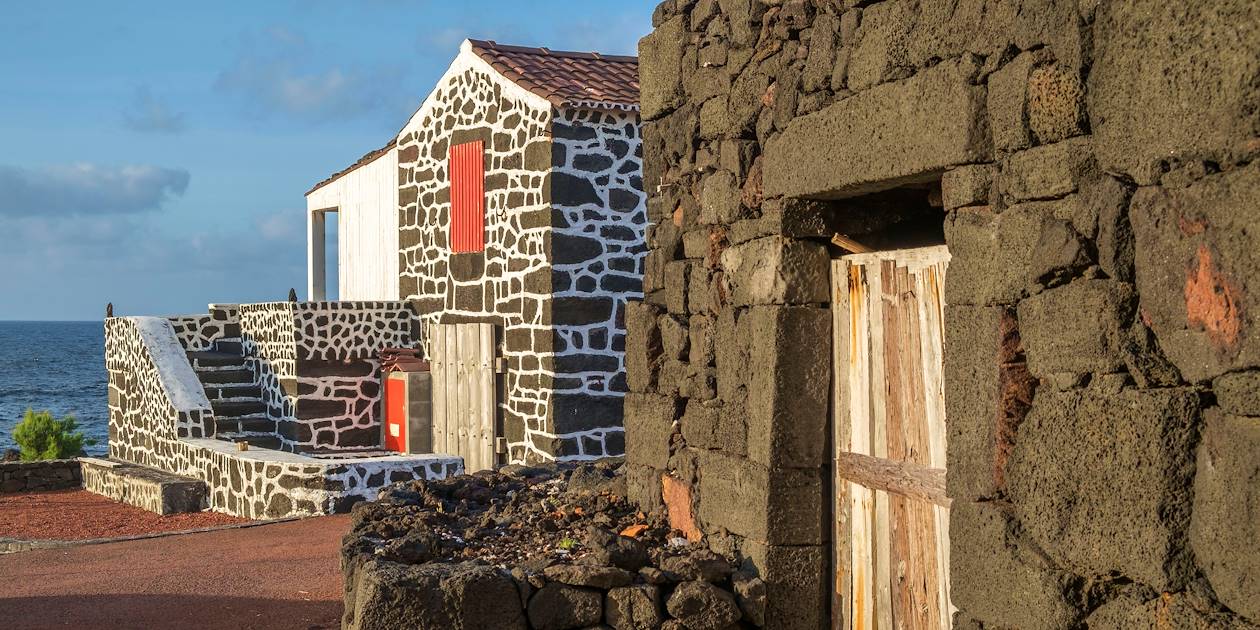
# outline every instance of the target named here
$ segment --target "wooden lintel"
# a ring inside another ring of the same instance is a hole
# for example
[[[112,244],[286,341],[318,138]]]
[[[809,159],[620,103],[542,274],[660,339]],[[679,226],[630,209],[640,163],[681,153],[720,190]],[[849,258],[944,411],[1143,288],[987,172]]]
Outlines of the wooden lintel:
[[[831,241],[833,244],[855,254],[870,253],[874,250],[844,235],[837,233],[832,236]]]
[[[907,462],[899,462],[851,452],[840,452],[836,458],[837,475],[843,479],[874,490],[880,490],[930,502],[948,508],[951,501],[946,494],[946,473],[944,469],[930,468]]]

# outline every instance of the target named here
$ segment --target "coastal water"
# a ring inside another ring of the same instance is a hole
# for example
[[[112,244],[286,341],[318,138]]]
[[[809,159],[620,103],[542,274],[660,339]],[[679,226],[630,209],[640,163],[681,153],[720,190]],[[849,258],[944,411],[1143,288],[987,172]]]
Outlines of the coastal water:
[[[26,409],[51,410],[57,419],[72,413],[85,434],[96,440],[96,445],[87,447],[89,454],[103,454],[107,446],[107,379],[104,363],[104,334],[102,322],[34,322],[0,321],[0,451],[15,447],[12,438],[13,426],[20,422]]]

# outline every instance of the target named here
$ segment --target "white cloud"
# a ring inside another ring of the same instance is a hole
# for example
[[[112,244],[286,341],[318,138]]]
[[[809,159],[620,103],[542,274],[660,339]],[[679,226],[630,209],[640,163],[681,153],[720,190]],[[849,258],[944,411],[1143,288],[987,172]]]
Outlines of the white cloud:
[[[166,133],[170,134],[179,133],[186,129],[185,113],[172,111],[169,106],[155,97],[149,88],[143,86],[136,89],[134,97],[129,109],[123,113],[123,122],[126,127],[135,131],[151,133]]]
[[[116,167],[80,163],[71,165],[53,166],[34,169],[0,165],[0,215],[18,216],[41,215],[48,216],[126,214],[156,210],[172,198],[182,196],[189,186],[190,176],[186,170],[140,165]]]
[[[216,78],[215,89],[238,97],[248,109],[261,116],[279,114],[314,122],[362,116],[381,111],[393,113],[394,102],[405,90],[401,66],[372,68],[313,63],[328,46],[314,46],[303,34],[275,26],[259,36],[249,38],[233,63]]]

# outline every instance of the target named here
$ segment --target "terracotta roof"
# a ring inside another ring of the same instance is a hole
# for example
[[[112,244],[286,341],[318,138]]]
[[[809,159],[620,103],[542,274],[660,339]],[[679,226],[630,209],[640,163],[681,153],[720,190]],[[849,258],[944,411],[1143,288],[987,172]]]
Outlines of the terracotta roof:
[[[639,97],[637,57],[606,55],[598,53],[554,51],[548,49],[505,45],[492,41],[468,40],[473,52],[517,85],[546,99],[558,107],[585,107],[619,109],[637,109]]]
[[[346,168],[331,175],[327,178],[319,182],[304,194],[309,195],[317,190],[330,184],[349,173],[375,160],[396,146],[396,138],[393,138],[384,146],[368,153],[364,155],[354,163]]]

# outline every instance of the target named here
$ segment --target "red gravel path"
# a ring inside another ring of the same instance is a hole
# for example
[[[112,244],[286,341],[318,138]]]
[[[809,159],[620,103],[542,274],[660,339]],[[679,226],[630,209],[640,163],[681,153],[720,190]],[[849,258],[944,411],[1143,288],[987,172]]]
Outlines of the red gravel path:
[[[0,556],[0,627],[9,630],[56,628],[179,628],[331,629],[339,626],[342,590],[338,551],[341,536],[349,529],[348,516],[341,515],[244,528],[114,543],[24,552]]]
[[[65,490],[48,492],[0,494],[0,537],[46,540],[80,540],[185,530],[248,522],[248,520],[213,512],[168,515],[163,516],[82,490]]]

